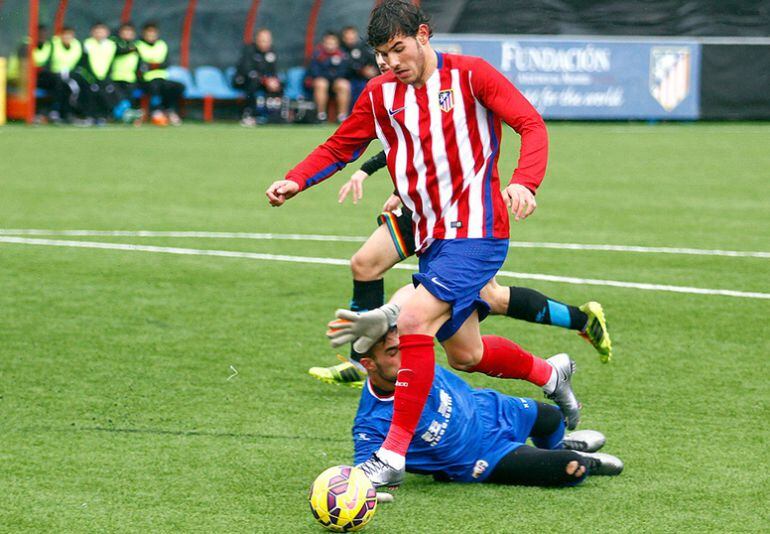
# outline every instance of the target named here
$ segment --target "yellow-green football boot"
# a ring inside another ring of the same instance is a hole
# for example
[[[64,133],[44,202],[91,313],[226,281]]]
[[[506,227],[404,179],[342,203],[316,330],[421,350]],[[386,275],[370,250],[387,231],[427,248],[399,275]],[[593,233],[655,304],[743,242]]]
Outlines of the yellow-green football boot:
[[[592,344],[599,354],[600,359],[602,363],[608,363],[612,358],[612,346],[607,323],[603,309],[600,303],[592,301],[584,304],[579,307],[588,317],[585,329],[579,334]]]
[[[367,375],[352,363],[344,359],[338,355],[342,362],[336,365],[328,367],[313,367],[308,370],[309,374],[320,381],[331,384],[342,385],[357,388],[362,388]]]

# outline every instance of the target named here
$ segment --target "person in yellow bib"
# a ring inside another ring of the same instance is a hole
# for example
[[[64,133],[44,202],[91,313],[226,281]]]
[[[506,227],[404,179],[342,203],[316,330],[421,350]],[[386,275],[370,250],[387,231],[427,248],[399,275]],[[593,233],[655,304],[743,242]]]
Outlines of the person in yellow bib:
[[[51,85],[45,88],[49,90],[53,99],[52,110],[49,116],[50,120],[56,123],[70,120],[73,114],[78,108],[80,86],[72,75],[82,59],[82,45],[75,35],[74,29],[70,27],[63,27],[58,34],[50,39],[51,49],[46,62],[41,68],[41,72],[51,73],[47,80]]]
[[[107,25],[101,22],[96,22],[91,28],[90,37],[83,42],[83,55],[76,72],[83,94],[84,108],[86,116],[86,124],[89,125],[94,122],[98,125],[105,124],[117,102],[115,88],[109,75],[117,52],[117,46],[114,40],[109,39],[110,31]]]
[[[112,38],[117,45],[116,56],[112,64],[110,76],[116,92],[118,103],[113,109],[113,115],[115,119],[128,123],[140,121],[143,115],[142,111],[134,106],[134,94],[138,87],[138,74],[140,58],[136,46],[136,31],[133,24],[126,22],[119,27],[117,36]]]
[[[184,92],[183,84],[168,79],[168,46],[160,37],[158,25],[152,22],[148,22],[143,26],[141,39],[136,42],[136,47],[141,61],[140,68],[143,90],[147,92],[150,97],[150,105],[151,121],[158,126],[164,126],[168,124],[177,125],[182,124],[178,111],[179,101]]]

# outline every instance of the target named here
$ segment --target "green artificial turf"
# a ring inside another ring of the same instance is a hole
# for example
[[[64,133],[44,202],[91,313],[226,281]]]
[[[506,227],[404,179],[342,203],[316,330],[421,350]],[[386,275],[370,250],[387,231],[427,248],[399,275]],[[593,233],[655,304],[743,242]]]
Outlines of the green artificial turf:
[[[307,487],[326,466],[351,462],[350,427],[359,396],[357,390],[321,384],[306,374],[307,367],[337,362],[322,333],[335,308],[346,305],[352,284],[345,266],[0,243],[0,532],[322,532],[307,509]],[[484,323],[483,331],[505,335],[541,356],[568,351],[580,366],[573,385],[584,406],[582,425],[607,434],[606,451],[621,457],[627,466],[620,478],[592,478],[579,487],[560,490],[434,483],[430,478],[410,475],[393,504],[380,506],[367,532],[717,532],[766,531],[768,518],[769,300],[499,278],[502,284],[527,285],[573,305],[598,299],[607,311],[615,347],[614,363],[602,366],[592,348],[572,332],[495,317]],[[0,229],[182,230],[367,236],[373,229],[376,212],[392,188],[384,171],[370,179],[360,204],[339,206],[335,195],[350,169],[276,210],[266,205],[263,190],[330,133],[326,128],[193,126],[176,129],[0,127]],[[533,218],[512,226],[512,240],[770,251],[769,124],[551,124],[551,160]],[[504,269],[517,272],[768,293],[769,258],[512,248]],[[356,243],[102,236],[63,239],[346,259],[358,248]],[[538,389],[525,383],[464,375],[474,385],[540,398]],[[506,131],[500,165],[502,176],[510,175],[516,158],[518,137]],[[388,274],[388,292],[409,281],[408,270]]]

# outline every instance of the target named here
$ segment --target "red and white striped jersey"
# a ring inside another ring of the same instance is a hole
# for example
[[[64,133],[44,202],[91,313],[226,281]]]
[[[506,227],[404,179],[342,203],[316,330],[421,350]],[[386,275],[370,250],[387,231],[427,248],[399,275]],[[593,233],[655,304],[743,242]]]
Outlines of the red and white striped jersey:
[[[287,174],[286,179],[296,182],[302,190],[324,180],[361,155],[372,139],[379,138],[387,155],[388,169],[404,205],[412,210],[415,229],[416,250],[422,251],[435,239],[510,237],[507,210],[501,194],[497,165],[501,136],[501,119],[521,135],[520,157],[511,181],[525,186],[534,192],[542,180],[546,170],[548,143],[547,132],[541,116],[511,83],[483,59],[460,55],[438,54],[438,67],[424,86],[419,88],[399,82],[390,72],[371,80],[356,103],[350,116],[330,138]]]

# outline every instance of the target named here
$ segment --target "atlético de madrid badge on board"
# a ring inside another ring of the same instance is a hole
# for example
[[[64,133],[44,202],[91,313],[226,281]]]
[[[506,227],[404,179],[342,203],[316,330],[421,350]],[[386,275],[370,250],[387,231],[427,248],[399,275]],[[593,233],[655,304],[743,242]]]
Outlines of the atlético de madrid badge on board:
[[[653,47],[650,56],[650,93],[665,110],[670,112],[680,104],[689,94],[691,69],[691,52],[689,47]]]

